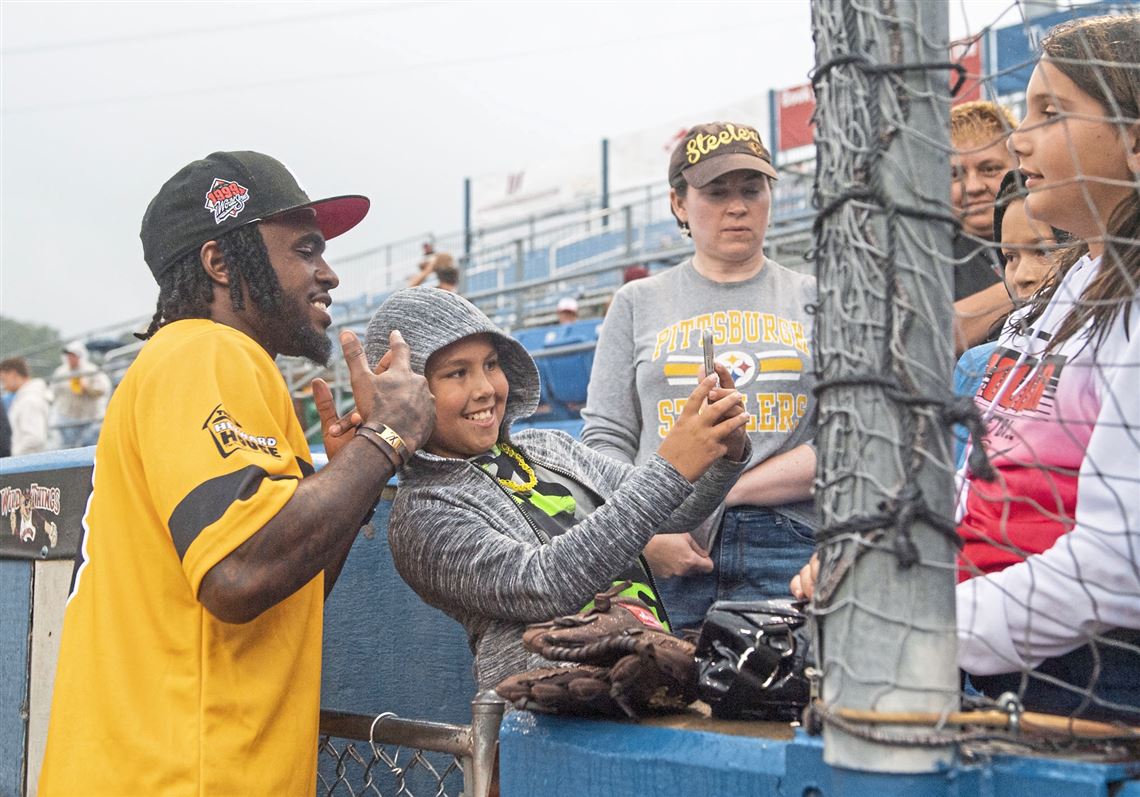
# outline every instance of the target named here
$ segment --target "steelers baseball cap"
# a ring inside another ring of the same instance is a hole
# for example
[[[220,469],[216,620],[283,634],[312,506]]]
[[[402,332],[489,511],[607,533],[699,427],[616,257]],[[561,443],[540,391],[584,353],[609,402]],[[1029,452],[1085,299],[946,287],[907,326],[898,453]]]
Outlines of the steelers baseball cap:
[[[362,195],[347,195],[312,201],[283,164],[270,156],[251,151],[214,152],[186,165],[165,183],[150,203],[143,217],[140,234],[146,263],[157,280],[187,253],[237,228],[287,212],[307,208],[314,210],[317,226],[327,241],[355,227],[367,214],[371,202]]]
[[[702,188],[720,176],[729,172],[742,169],[758,171],[774,179],[778,179],[778,174],[772,163],[770,154],[755,129],[747,125],[725,122],[714,122],[695,126],[689,130],[673,151],[670,161],[668,174],[669,182],[674,183],[678,175],[683,175],[687,184],[697,188]]]

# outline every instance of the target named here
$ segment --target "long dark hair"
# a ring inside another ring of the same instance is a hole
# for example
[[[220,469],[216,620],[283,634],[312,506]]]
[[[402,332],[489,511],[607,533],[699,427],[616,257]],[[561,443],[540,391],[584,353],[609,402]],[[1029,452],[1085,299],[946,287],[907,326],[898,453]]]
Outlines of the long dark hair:
[[[274,310],[281,304],[280,284],[270,262],[269,255],[257,224],[253,223],[237,228],[218,238],[217,243],[230,269],[230,300],[235,310],[244,307],[243,282],[247,287],[250,298],[259,309]],[[159,295],[155,313],[146,332],[137,336],[145,340],[152,336],[163,326],[173,321],[190,318],[211,318],[211,304],[213,300],[213,286],[200,261],[198,249],[182,256],[159,280]]]
[[[1140,121],[1140,15],[1126,14],[1073,20],[1057,25],[1042,42],[1043,56],[1088,95],[1099,102],[1122,129]],[[1123,308],[1125,326],[1129,323],[1131,305],[1140,284],[1140,193],[1134,184],[1133,192],[1112,211],[1108,220],[1104,254],[1099,272],[1085,288],[1078,303],[1065,318],[1048,346],[1050,351],[1078,333],[1091,321],[1090,339],[1095,347],[1100,345]],[[1040,293],[1027,320],[1038,317],[1056,290],[1059,278],[1049,290]]]

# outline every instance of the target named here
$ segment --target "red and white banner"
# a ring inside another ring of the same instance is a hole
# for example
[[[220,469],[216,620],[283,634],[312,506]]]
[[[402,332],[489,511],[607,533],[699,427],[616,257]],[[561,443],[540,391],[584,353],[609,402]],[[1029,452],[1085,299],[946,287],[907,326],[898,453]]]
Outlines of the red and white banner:
[[[772,144],[775,152],[783,153],[796,148],[808,146],[814,143],[814,130],[810,120],[815,108],[814,94],[811,83],[774,91],[773,107],[775,114],[774,128],[776,140]]]
[[[982,51],[981,41],[977,39],[952,42],[950,46],[950,60],[961,65],[965,69],[966,78],[959,91],[952,100],[952,104],[956,105],[966,102],[982,99],[981,80],[983,74]],[[951,75],[951,87],[958,81],[958,74],[955,70]]]

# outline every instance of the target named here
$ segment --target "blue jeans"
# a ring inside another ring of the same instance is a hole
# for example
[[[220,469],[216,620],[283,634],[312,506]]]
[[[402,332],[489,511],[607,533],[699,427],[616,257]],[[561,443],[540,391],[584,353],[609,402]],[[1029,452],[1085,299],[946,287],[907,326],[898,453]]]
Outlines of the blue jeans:
[[[715,564],[713,572],[656,580],[674,631],[699,627],[712,603],[719,600],[756,600],[790,597],[789,582],[809,559],[814,550],[813,530],[766,507],[739,506],[726,509],[710,556]]]
[[[1020,673],[986,676],[969,675],[969,681],[984,694],[995,699],[1005,691],[1019,694],[1023,707],[1028,710],[1103,721],[1119,720],[1131,724],[1140,723],[1140,683],[1136,680],[1140,668],[1140,631],[1118,629],[1104,634],[1103,639],[1042,663],[1023,681]],[[1049,676],[1056,681],[1047,681],[1035,675]],[[1104,702],[1118,704],[1118,708],[1107,707]],[[1089,696],[1097,698],[1102,702],[1094,702]]]
[[[97,442],[101,425],[100,419],[92,421],[73,421],[60,423],[58,430],[60,435],[61,447],[66,449],[93,445]]]

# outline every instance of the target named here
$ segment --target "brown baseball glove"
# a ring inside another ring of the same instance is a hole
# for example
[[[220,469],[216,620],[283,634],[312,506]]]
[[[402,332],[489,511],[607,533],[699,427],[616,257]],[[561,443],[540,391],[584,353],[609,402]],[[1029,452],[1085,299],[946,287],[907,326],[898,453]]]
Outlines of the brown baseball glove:
[[[523,647],[553,661],[573,662],[579,666],[541,668],[510,677],[498,685],[497,692],[518,707],[551,713],[637,717],[646,714],[682,709],[696,698],[697,678],[693,644],[668,634],[644,602],[619,594],[626,585],[620,584],[596,596],[593,607],[576,614],[529,626],[523,637]]]

